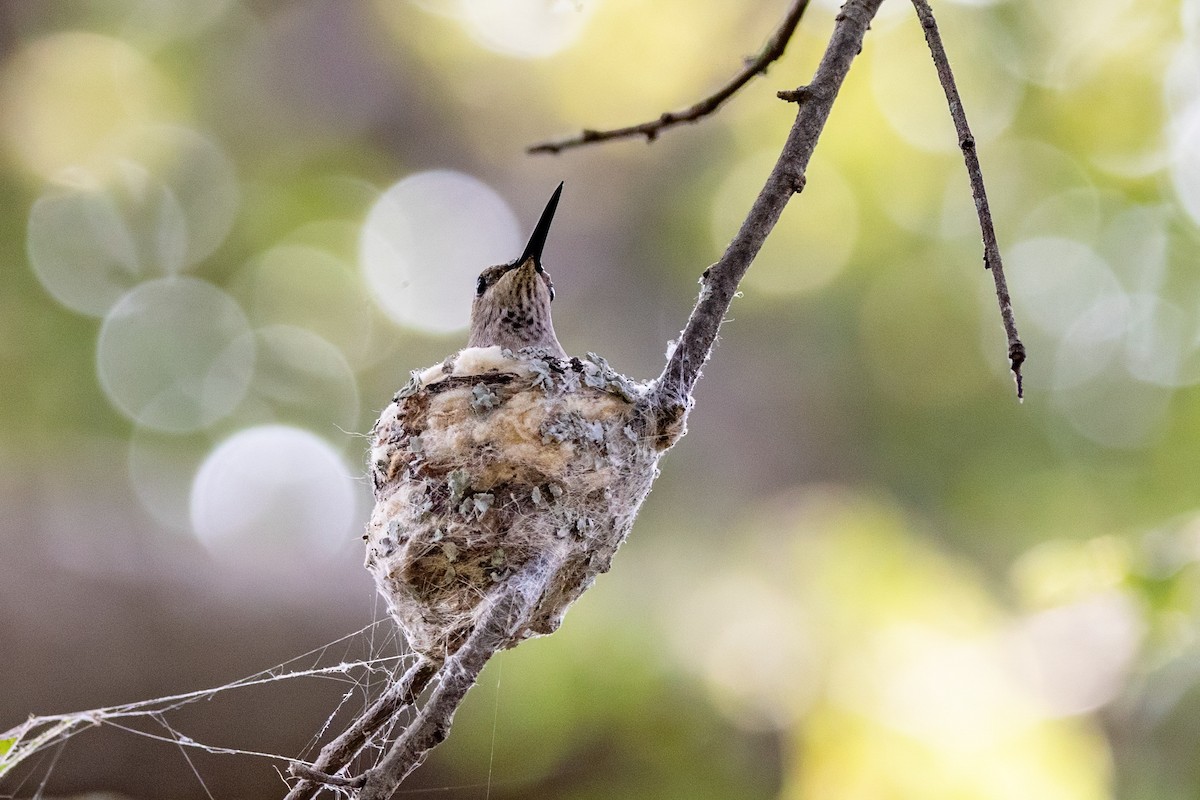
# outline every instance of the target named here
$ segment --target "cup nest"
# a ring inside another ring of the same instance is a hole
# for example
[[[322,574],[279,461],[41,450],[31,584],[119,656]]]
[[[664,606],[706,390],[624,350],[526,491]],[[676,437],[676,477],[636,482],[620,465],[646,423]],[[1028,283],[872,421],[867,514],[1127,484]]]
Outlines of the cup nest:
[[[413,376],[385,410],[373,429],[370,466],[376,503],[368,525],[366,565],[413,650],[438,661],[453,653],[469,635],[484,600],[507,578],[539,554],[558,567],[553,575],[538,576],[546,587],[528,622],[507,645],[556,631],[567,609],[598,576],[608,570],[658,472],[659,457],[684,433],[682,415],[665,431],[645,401],[649,387],[618,374],[599,356],[561,360],[535,350],[514,352],[491,348],[468,348]]]

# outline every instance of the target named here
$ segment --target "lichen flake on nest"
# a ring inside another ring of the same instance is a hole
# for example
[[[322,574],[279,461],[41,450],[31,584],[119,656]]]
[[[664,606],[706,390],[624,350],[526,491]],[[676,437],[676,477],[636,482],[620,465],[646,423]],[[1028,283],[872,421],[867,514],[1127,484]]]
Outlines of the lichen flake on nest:
[[[468,348],[413,377],[382,415],[373,432],[371,467],[376,505],[367,529],[367,566],[414,651],[439,659],[454,651],[468,635],[481,602],[495,586],[539,553],[552,552],[563,557],[526,630],[511,642],[556,630],[566,610],[601,572],[607,571],[657,473],[657,462],[669,443],[654,432],[644,402],[647,387],[616,373],[602,358],[560,360],[536,351],[511,351],[489,348]]]

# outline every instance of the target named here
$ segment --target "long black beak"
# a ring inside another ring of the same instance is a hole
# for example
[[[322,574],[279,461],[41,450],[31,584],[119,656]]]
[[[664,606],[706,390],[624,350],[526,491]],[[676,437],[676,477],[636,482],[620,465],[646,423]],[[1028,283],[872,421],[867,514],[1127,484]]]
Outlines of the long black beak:
[[[528,259],[532,258],[535,265],[540,268],[541,264],[541,256],[549,231],[563,188],[564,183],[560,182],[547,204],[532,234],[524,251],[514,265],[518,266],[525,263]]]

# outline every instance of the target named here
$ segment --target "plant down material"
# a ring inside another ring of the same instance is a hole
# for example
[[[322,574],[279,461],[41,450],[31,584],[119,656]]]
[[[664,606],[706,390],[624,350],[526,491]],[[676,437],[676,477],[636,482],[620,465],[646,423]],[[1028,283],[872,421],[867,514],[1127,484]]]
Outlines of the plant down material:
[[[472,630],[485,598],[539,556],[553,574],[524,575],[544,588],[531,614],[507,646],[556,630],[569,606],[610,566],[657,474],[660,456],[683,434],[683,415],[663,424],[647,401],[649,387],[618,374],[601,357],[563,360],[536,349],[513,352],[494,347],[468,348],[418,374],[395,397],[374,428],[370,464],[376,503],[367,531],[367,567],[413,650],[437,662],[455,652]]]

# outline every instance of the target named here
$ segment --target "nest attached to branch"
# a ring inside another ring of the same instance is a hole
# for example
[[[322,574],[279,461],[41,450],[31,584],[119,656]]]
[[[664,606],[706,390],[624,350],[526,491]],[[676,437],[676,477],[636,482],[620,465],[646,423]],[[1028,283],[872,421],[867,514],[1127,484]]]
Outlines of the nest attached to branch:
[[[568,608],[612,562],[657,474],[659,457],[684,433],[685,413],[664,421],[647,400],[649,388],[613,371],[601,357],[561,360],[538,351],[512,351],[490,348],[469,348],[414,376],[382,414],[373,431],[371,470],[376,504],[367,529],[367,567],[413,650],[439,662],[457,650],[472,629],[485,599],[508,578],[540,555],[557,567],[553,575],[531,576],[546,586],[527,623],[506,646],[556,630]]]

